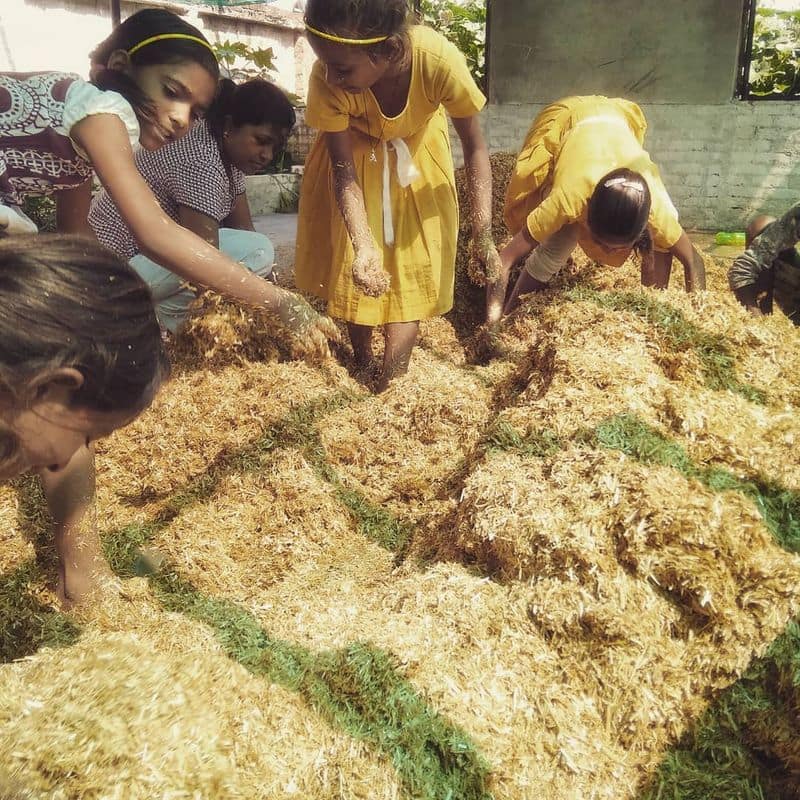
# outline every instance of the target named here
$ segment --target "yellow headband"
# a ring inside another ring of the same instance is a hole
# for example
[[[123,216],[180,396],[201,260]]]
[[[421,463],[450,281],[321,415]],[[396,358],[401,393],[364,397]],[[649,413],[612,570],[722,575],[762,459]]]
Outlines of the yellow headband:
[[[333,42],[350,45],[367,45],[376,44],[387,40],[390,35],[383,35],[378,37],[359,39],[340,37],[318,30],[307,23],[305,25],[307,31],[319,37]]]
[[[152,36],[138,43],[127,51],[129,56],[146,46],[157,41],[168,39],[181,39],[193,41],[206,47],[213,53],[214,52],[210,44],[204,39],[193,35],[181,33],[167,33],[153,36]]]

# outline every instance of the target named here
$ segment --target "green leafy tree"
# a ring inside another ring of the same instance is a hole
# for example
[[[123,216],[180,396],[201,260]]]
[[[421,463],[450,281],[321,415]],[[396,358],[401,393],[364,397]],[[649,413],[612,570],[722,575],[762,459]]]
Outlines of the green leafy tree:
[[[798,68],[798,59],[800,55],[800,11],[780,11],[758,8],[756,12],[749,79],[750,95],[761,96],[800,97],[800,72]]]
[[[466,57],[467,63],[477,84],[485,90],[486,71],[485,66],[486,0],[463,0],[459,3],[452,0],[421,0],[419,9],[424,23],[438,30],[457,46]]]
[[[212,43],[212,47],[220,64],[223,75],[237,82],[245,81],[254,78],[263,78],[269,80],[275,71],[274,58],[274,52],[272,48],[256,49],[242,42],[231,42],[227,40],[223,42]]]

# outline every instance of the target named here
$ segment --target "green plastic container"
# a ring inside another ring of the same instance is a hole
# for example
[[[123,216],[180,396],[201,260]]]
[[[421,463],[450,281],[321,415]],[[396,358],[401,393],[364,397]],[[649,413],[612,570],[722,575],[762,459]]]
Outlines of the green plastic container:
[[[717,245],[726,246],[745,246],[746,242],[745,232],[735,232],[721,231],[716,234],[715,241]]]

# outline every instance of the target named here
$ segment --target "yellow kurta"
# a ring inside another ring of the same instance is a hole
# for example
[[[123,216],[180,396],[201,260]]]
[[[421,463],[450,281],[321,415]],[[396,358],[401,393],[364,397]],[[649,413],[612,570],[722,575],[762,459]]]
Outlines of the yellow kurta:
[[[647,182],[651,195],[651,209],[648,222],[656,251],[668,251],[682,235],[677,212],[669,197],[658,170],[642,147],[647,124],[639,106],[629,101],[598,96],[568,97],[545,108],[536,118],[527,135],[506,193],[504,214],[510,233],[515,234],[525,225],[533,238],[540,243],[569,223],[579,223],[582,231],[579,243],[588,256],[602,263],[617,266],[625,260],[627,253],[609,252],[596,243],[589,234],[587,222],[588,202],[599,180],[613,170],[625,167],[641,174]]]
[[[335,197],[331,165],[324,135],[318,136],[306,162],[300,197],[295,269],[298,288],[327,300],[329,315],[365,326],[416,320],[438,315],[452,308],[458,217],[452,157],[445,109],[454,119],[476,115],[486,100],[474,82],[462,54],[440,34],[419,25],[410,29],[412,72],[407,104],[397,117],[385,117],[371,91],[353,95],[326,84],[323,65],[318,62],[312,70],[305,121],[322,133],[350,130],[358,179],[363,191],[368,220],[375,241],[382,249],[384,267],[391,277],[390,289],[383,297],[373,298],[360,293],[352,281],[353,248]],[[383,200],[383,142],[397,138],[404,139],[420,175],[405,189],[398,182],[396,152],[389,146],[389,186],[395,241],[393,247],[384,243]]]

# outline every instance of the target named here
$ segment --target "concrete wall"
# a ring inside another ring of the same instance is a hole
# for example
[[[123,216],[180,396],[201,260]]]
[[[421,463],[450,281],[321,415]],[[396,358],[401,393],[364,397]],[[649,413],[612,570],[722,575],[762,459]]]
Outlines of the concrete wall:
[[[86,76],[88,69],[88,52],[108,35],[111,25],[108,0],[0,0],[0,71],[31,71],[49,69],[70,71]],[[314,59],[305,39],[300,15],[280,7],[288,5],[285,1],[275,6],[233,7],[219,12],[210,6],[187,6],[165,0],[124,0],[122,7],[123,18],[142,8],[155,6],[167,8],[178,13],[204,32],[210,41],[240,41],[258,48],[273,47],[277,71],[274,79],[283,89],[305,98],[308,78]]]
[[[255,216],[279,212],[292,213],[297,211],[301,178],[300,174],[289,173],[285,174],[274,174],[247,176],[246,181],[246,192],[251,214]]]
[[[548,102],[551,98],[577,94],[603,94],[611,96],[629,96],[641,102],[718,103],[731,99],[735,80],[736,60],[744,0],[555,0],[517,0],[513,2],[498,1],[492,4],[490,35],[491,94],[495,102]]]
[[[482,121],[492,150],[517,151],[534,116],[548,102],[569,94],[602,93],[630,98],[642,104],[649,124],[646,146],[658,165],[686,228],[714,229],[741,229],[749,217],[760,211],[778,214],[800,198],[800,103],[790,102],[744,102],[733,99],[743,0],[606,0],[602,3],[582,0],[546,4],[539,0],[493,3],[490,45],[490,103]]]

